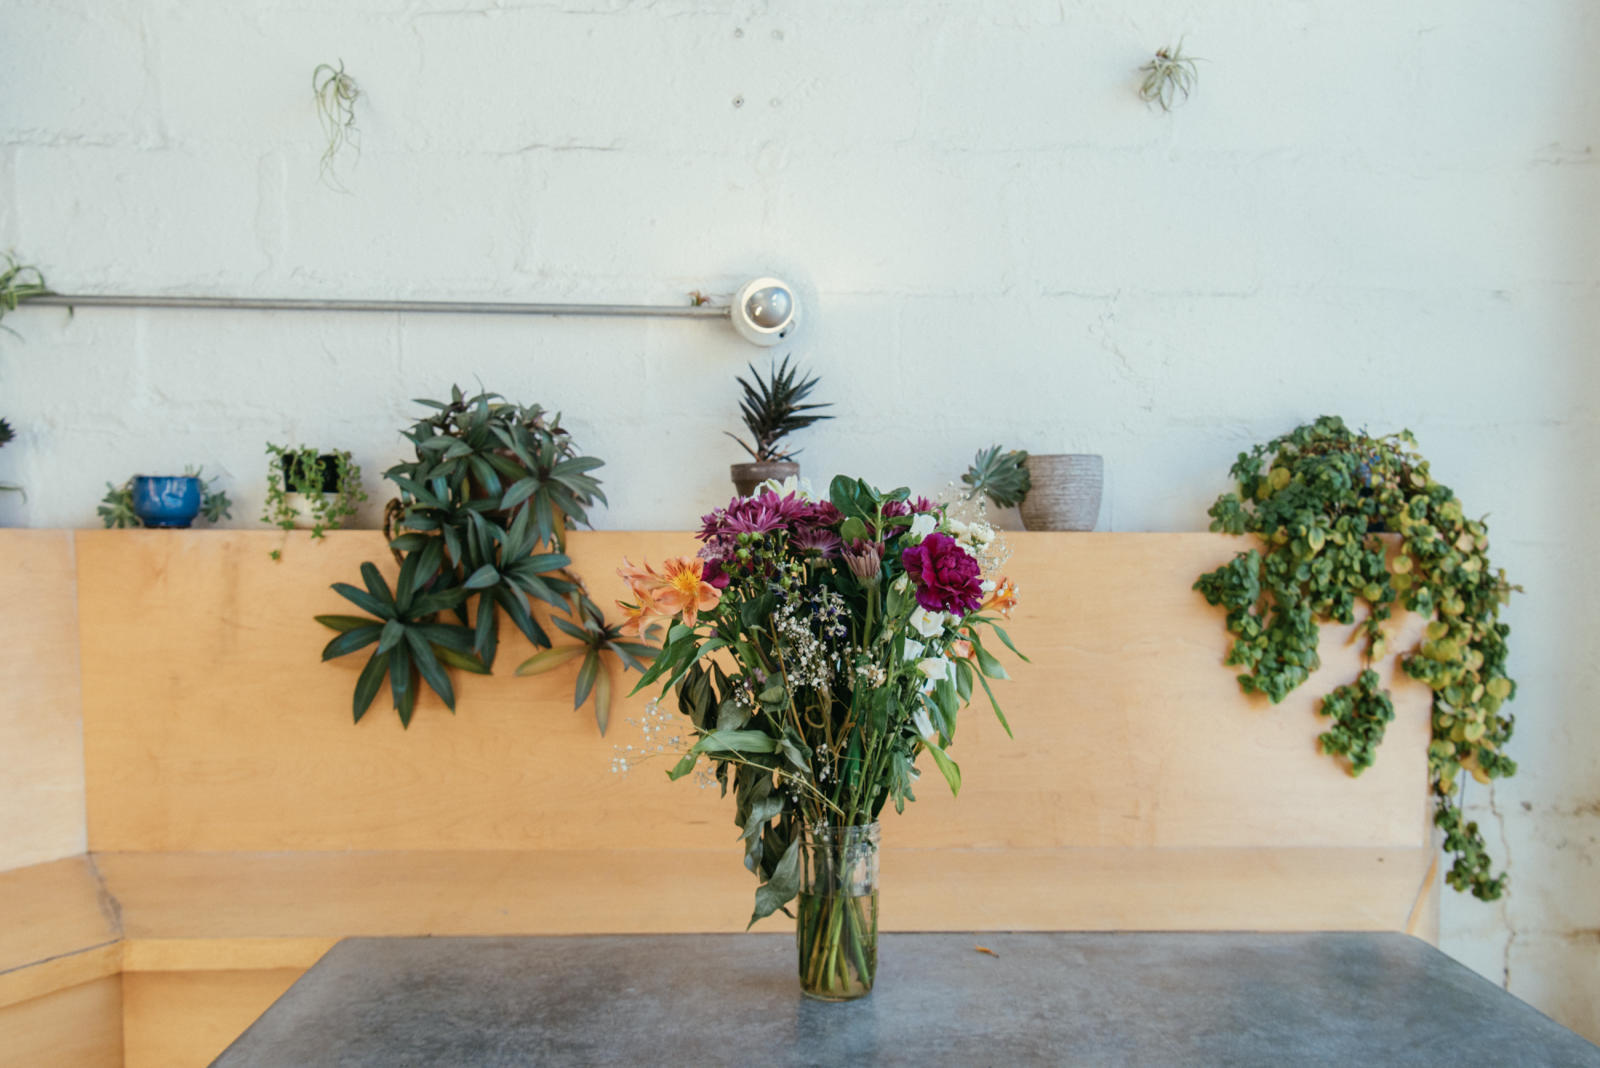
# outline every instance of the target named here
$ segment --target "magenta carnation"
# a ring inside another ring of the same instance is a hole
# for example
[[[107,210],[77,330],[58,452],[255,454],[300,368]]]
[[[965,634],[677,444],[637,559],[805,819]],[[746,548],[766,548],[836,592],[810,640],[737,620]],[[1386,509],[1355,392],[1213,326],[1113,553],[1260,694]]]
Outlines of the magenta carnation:
[[[902,564],[915,585],[917,602],[924,610],[949,612],[964,615],[978,608],[983,600],[981,569],[976,559],[962,549],[950,535],[937,532],[929,534],[920,544],[905,549],[902,554]]]

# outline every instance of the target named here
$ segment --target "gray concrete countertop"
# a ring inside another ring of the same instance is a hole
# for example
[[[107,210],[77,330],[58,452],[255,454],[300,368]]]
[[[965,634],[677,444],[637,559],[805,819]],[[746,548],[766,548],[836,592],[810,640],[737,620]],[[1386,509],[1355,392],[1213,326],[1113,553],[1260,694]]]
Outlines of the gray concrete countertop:
[[[822,1004],[800,996],[792,937],[775,935],[711,935],[348,939],[337,944],[214,1063],[225,1068],[245,1066],[758,1065],[1304,1065],[1600,1065],[1599,1049],[1421,941],[1397,934],[984,933],[884,935],[875,992],[852,1004]]]

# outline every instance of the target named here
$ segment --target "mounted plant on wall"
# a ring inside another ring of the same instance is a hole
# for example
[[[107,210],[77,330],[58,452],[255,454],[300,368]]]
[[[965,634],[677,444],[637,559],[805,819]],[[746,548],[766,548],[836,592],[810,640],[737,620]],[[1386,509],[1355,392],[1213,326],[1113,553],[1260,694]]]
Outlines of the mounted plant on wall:
[[[1338,417],[1325,417],[1241,455],[1231,469],[1240,491],[1223,495],[1210,510],[1212,530],[1259,536],[1263,543],[1195,583],[1209,603],[1227,609],[1227,628],[1236,636],[1225,663],[1242,667],[1240,686],[1279,702],[1318,666],[1318,621],[1356,624],[1358,601],[1367,606],[1359,621],[1367,670],[1323,699],[1320,710],[1334,725],[1318,739],[1324,752],[1347,761],[1352,775],[1370,766],[1395,711],[1373,665],[1388,653],[1383,625],[1398,605],[1429,620],[1424,641],[1399,656],[1404,671],[1433,690],[1429,764],[1436,824],[1445,833],[1444,848],[1455,857],[1446,882],[1485,901],[1501,897],[1507,876],[1495,876],[1477,823],[1464,821],[1459,797],[1463,771],[1482,783],[1515,774],[1517,764],[1504,754],[1515,720],[1504,707],[1517,688],[1506,672],[1508,626],[1497,620],[1514,587],[1489,563],[1487,529],[1482,521],[1468,519],[1453,492],[1433,479],[1409,432],[1376,438],[1349,430]],[[1392,551],[1377,534],[1395,534]]]
[[[21,302],[34,297],[50,295],[52,291],[48,287],[38,267],[20,263],[11,252],[4,255],[4,266],[0,268],[0,319],[4,318],[5,314],[16,311]],[[15,332],[8,327],[0,327],[15,336]]]
[[[748,441],[729,433],[752,458],[752,462],[733,464],[730,475],[740,496],[749,496],[761,482],[771,479],[780,480],[799,476],[799,465],[791,460],[798,450],[784,447],[783,439],[790,434],[833,416],[809,414],[830,404],[802,403],[818,383],[815,377],[797,380],[798,370],[790,368],[787,356],[764,379],[750,366],[753,382],[740,377],[736,380],[745,392],[740,404],[742,418],[749,435]]]
[[[316,448],[293,448],[268,442],[265,450],[270,457],[267,478],[267,493],[261,520],[285,530],[309,529],[313,539],[322,538],[326,530],[339,528],[347,518],[355,515],[358,504],[368,499],[361,486],[361,471],[347,450],[320,454]],[[280,550],[272,550],[273,559],[280,559]]]
[[[417,456],[384,472],[401,494],[386,507],[385,532],[401,570],[392,591],[373,563],[362,564],[363,589],[341,583],[332,588],[374,617],[324,615],[316,620],[341,633],[323,649],[324,661],[377,644],[356,684],[352,712],[359,723],[387,677],[401,724],[410,725],[420,682],[426,683],[453,712],[456,702],[449,667],[487,675],[492,670],[498,647],[498,612],[502,610],[532,644],[545,650],[518,667],[518,674],[535,674],[582,657],[575,690],[575,709],[594,696],[596,720],[603,734],[608,722],[612,689],[608,656],[642,672],[656,650],[623,637],[588,596],[564,552],[568,525],[588,522],[587,509],[605,498],[590,473],[604,461],[581,455],[556,416],[539,407],[508,403],[492,392],[465,399],[457,387],[448,402],[418,400],[436,412],[404,432]],[[551,607],[550,623],[578,643],[557,648],[532,613],[530,597]]]
[[[1170,112],[1174,106],[1188,99],[1198,80],[1197,58],[1185,56],[1182,51],[1181,39],[1177,46],[1159,49],[1151,60],[1138,69],[1144,76],[1138,95],[1148,105],[1155,105],[1165,112]]]
[[[312,84],[317,113],[327,143],[320,161],[321,174],[325,183],[342,192],[347,192],[334,173],[333,166],[336,157],[347,145],[359,156],[360,140],[356,122],[354,106],[361,93],[354,80],[345,70],[341,59],[336,67],[323,63],[314,68]]]

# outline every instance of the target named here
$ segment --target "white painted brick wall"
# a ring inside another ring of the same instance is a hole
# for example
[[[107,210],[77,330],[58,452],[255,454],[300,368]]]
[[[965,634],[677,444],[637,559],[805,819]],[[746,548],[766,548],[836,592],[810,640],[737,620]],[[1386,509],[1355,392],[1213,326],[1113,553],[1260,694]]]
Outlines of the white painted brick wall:
[[[1580,0],[1245,0],[1200,6],[1169,0],[660,0],[547,0],[539,2],[0,0],[0,236],[65,291],[676,302],[693,288],[724,294],[759,271],[790,277],[807,297],[807,323],[793,350],[819,372],[839,419],[806,436],[806,469],[937,487],[993,440],[1041,451],[1102,451],[1108,460],[1103,528],[1198,530],[1237,450],[1325,411],[1383,430],[1409,425],[1472,511],[1492,514],[1497,558],[1529,589],[1511,608],[1523,774],[1472,805],[1514,870],[1514,895],[1499,907],[1447,898],[1445,947],[1567,1023],[1600,1038],[1600,843],[1599,617],[1600,573],[1587,534],[1600,519],[1596,424],[1600,192],[1593,148],[1600,117],[1600,6]],[[609,461],[603,527],[682,528],[727,490],[737,371],[761,354],[707,323],[129,311],[28,309],[6,320],[22,337],[0,336],[0,409],[22,436],[0,454],[0,480],[25,483],[29,497],[0,496],[0,523],[87,527],[106,481],[198,463],[226,475],[239,526],[259,514],[267,438],[351,448],[372,477],[398,456],[410,398],[476,382],[563,410],[585,446]],[[340,168],[349,196],[319,182],[310,70],[341,57],[362,86],[360,162]],[[1204,61],[1197,96],[1172,117],[1149,113],[1133,96],[1139,62],[1180,35]]]

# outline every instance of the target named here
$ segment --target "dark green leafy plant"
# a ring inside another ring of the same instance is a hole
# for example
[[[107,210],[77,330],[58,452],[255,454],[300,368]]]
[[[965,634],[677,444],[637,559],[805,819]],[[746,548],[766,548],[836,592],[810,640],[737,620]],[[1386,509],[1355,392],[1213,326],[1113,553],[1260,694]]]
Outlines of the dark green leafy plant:
[[[0,418],[0,448],[15,439],[15,432],[6,420]],[[11,483],[0,483],[0,492],[22,492],[22,488],[18,485]]]
[[[119,486],[108,482],[106,493],[96,510],[106,528],[143,527],[143,523],[133,508],[133,481],[136,476],[132,476]],[[212,489],[218,478],[203,478],[203,467],[186,466],[184,476],[198,479],[201,484],[201,500],[200,517],[213,524],[231,516],[231,502],[225,491]]]
[[[603,734],[609,718],[611,686],[604,653],[637,668],[655,651],[648,646],[622,641],[568,567],[564,536],[570,523],[588,523],[587,508],[605,499],[592,472],[604,462],[580,454],[558,418],[538,406],[515,405],[490,392],[467,398],[455,387],[448,402],[418,400],[435,411],[403,434],[414,446],[416,459],[393,466],[384,474],[400,491],[386,508],[385,531],[402,572],[397,591],[386,600],[374,587],[375,568],[365,564],[366,593],[341,583],[334,590],[375,616],[360,625],[432,626],[443,616],[467,631],[467,644],[436,630],[417,631],[397,677],[393,658],[386,662],[392,697],[403,724],[410,724],[418,675],[453,708],[453,693],[437,684],[442,674],[426,672],[415,642],[424,638],[442,665],[487,674],[496,659],[500,610],[535,647],[550,650],[553,642],[533,614],[530,598],[548,605],[552,623],[584,644],[547,660],[530,659],[519,673],[532,674],[583,654],[574,708],[595,696],[597,721]],[[370,662],[355,693],[354,716],[359,721],[381,686],[385,674]],[[350,617],[318,616],[317,620],[347,635],[358,631]],[[367,645],[335,640],[323,651],[325,661]],[[372,658],[398,647],[393,640]]]
[[[808,414],[831,404],[803,403],[819,381],[814,377],[796,382],[797,369],[791,369],[786,356],[779,365],[772,369],[765,380],[750,366],[753,383],[741,377],[736,379],[745,393],[740,405],[743,422],[750,435],[749,442],[729,433],[756,462],[772,462],[786,460],[799,451],[780,447],[781,440],[788,435],[833,416]]]
[[[1354,776],[1372,764],[1394,710],[1372,664],[1388,653],[1383,625],[1398,605],[1429,620],[1425,638],[1416,649],[1399,652],[1403,670],[1433,690],[1429,764],[1436,823],[1445,833],[1444,847],[1455,859],[1445,879],[1452,887],[1491,902],[1504,894],[1506,875],[1494,876],[1481,830],[1462,816],[1459,783],[1463,770],[1481,783],[1515,774],[1517,764],[1504,754],[1516,720],[1504,707],[1517,688],[1506,672],[1508,626],[1497,618],[1515,588],[1489,563],[1487,527],[1467,517],[1452,490],[1433,479],[1409,432],[1376,438],[1352,431],[1337,417],[1328,416],[1240,455],[1232,469],[1240,491],[1222,495],[1210,510],[1212,531],[1257,535],[1263,542],[1195,583],[1210,604],[1226,608],[1228,630],[1235,635],[1226,663],[1242,667],[1240,687],[1279,702],[1318,666],[1318,622],[1359,623],[1368,670],[1324,698],[1319,711],[1334,723],[1319,739],[1324,752],[1344,760]],[[1388,546],[1378,533],[1394,535]]]
[[[1017,449],[1002,453],[999,444],[976,454],[973,464],[960,480],[970,488],[964,498],[970,500],[981,493],[1001,509],[1019,506],[1031,488],[1031,476],[1026,466],[1028,453]]]
[[[345,519],[355,514],[359,504],[368,498],[361,485],[361,471],[347,450],[322,455],[313,447],[294,448],[268,443],[265,450],[270,457],[267,485],[262,521],[289,531],[301,520],[301,515],[286,494],[298,493],[306,503],[312,525],[311,538],[322,538],[326,530],[339,528]]]

